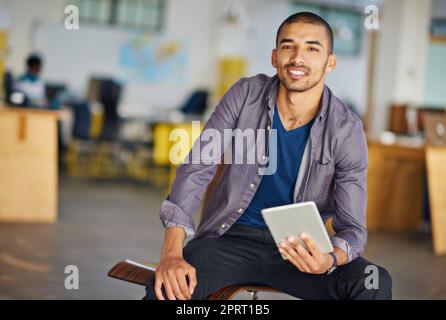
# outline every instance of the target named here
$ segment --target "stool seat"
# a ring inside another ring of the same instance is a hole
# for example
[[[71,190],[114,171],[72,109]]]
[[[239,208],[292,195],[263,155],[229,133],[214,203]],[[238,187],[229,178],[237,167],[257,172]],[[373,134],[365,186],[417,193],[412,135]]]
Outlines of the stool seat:
[[[135,262],[131,260],[124,260],[119,262],[108,271],[108,276],[117,279],[140,285],[146,286],[152,277],[154,277],[156,268],[156,264],[146,263],[145,262],[141,263]],[[230,300],[238,294],[246,291],[251,293],[254,300],[257,300],[257,292],[281,292],[281,291],[272,287],[256,285],[248,285],[241,284],[237,285],[233,285],[222,288],[211,294],[206,298],[209,300]]]

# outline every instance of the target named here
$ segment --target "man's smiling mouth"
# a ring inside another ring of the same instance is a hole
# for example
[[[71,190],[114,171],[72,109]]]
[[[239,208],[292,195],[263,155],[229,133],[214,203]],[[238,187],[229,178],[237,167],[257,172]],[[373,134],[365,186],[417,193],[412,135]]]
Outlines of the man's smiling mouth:
[[[292,68],[287,68],[287,72],[290,76],[292,78],[296,80],[298,80],[307,75],[309,74],[304,70],[301,69],[303,68],[294,68],[290,67]]]

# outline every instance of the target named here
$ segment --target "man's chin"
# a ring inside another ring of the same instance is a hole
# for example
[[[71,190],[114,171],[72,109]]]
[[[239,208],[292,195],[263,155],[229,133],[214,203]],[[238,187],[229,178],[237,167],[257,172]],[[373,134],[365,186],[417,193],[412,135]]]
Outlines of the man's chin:
[[[310,90],[310,86],[306,85],[285,85],[285,88],[289,91],[293,92],[297,92],[299,93],[307,91],[309,88]]]
[[[298,80],[291,80],[287,79],[287,81],[281,81],[284,86],[287,90],[288,91],[292,92],[301,93],[309,90],[313,88],[318,83],[311,84],[307,79],[303,80],[304,79]]]

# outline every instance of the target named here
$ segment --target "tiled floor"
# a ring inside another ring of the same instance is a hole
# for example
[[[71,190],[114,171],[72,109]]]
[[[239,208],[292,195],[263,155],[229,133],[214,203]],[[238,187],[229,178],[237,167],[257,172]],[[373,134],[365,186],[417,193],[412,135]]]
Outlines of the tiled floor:
[[[163,238],[163,230],[158,215],[159,208],[164,196],[164,187],[145,187],[127,183],[110,183],[68,178],[61,178],[59,200],[59,222],[53,225],[0,223],[0,299],[141,299],[145,291],[142,287],[111,279],[106,276],[107,271],[118,261],[124,258],[157,261]],[[437,257],[433,255],[429,236],[414,232],[403,234],[370,233],[365,256],[370,260],[387,268],[393,277],[395,299],[446,299],[446,257]],[[64,284],[66,275],[64,271],[67,265],[76,265],[79,270],[80,282],[78,290],[66,290]],[[281,294],[271,294],[263,293],[258,298],[279,299],[290,299],[291,297]],[[237,298],[249,298],[249,294],[242,294]]]

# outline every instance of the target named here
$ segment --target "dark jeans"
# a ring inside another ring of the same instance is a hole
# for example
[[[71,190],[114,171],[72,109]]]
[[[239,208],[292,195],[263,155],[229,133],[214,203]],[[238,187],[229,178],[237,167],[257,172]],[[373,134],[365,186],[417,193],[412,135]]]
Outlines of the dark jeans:
[[[204,299],[210,294],[226,286],[238,284],[271,286],[300,299],[391,299],[392,280],[388,272],[380,266],[376,266],[378,282],[377,289],[366,287],[366,282],[370,284],[371,271],[366,271],[366,267],[373,264],[365,259],[360,257],[345,265],[339,267],[330,274],[315,275],[301,272],[287,260],[283,260],[268,229],[253,228],[235,224],[223,236],[215,238],[193,239],[184,247],[183,252],[184,259],[196,268],[197,278],[197,285],[191,299]],[[146,287],[146,299],[156,299],[154,292],[154,278]]]

